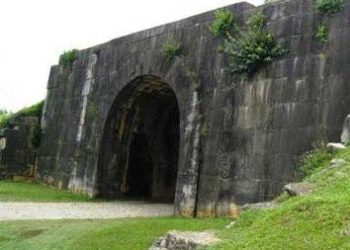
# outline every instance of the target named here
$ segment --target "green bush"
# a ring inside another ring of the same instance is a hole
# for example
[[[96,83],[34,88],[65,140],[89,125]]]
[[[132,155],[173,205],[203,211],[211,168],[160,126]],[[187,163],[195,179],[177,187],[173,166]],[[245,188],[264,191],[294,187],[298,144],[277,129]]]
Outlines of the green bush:
[[[235,24],[233,14],[229,10],[225,9],[220,9],[215,12],[215,19],[213,23],[209,26],[209,30],[216,36],[225,35],[235,28]]]
[[[226,40],[225,45],[225,52],[229,55],[230,59],[230,66],[229,71],[233,74],[237,73],[249,77],[253,76],[255,72],[263,66],[271,62],[275,59],[285,54],[287,52],[276,41],[268,32],[262,31],[257,32],[244,34],[240,39],[234,39]]]
[[[24,117],[35,116],[40,118],[41,117],[44,104],[44,100],[43,100],[29,107],[24,108],[16,113],[15,112],[14,116],[19,117]]]
[[[16,121],[24,117],[28,117],[32,116],[34,117],[38,117],[39,121],[40,121],[44,104],[44,101],[42,101],[29,107],[24,108],[19,111],[15,113],[6,113],[0,114],[0,128],[6,128],[10,126],[10,121]]]
[[[315,6],[316,10],[324,14],[331,15],[331,14],[335,14],[343,10],[344,9],[344,5],[343,0],[316,0]]]
[[[66,51],[62,54],[60,55],[59,60],[59,65],[61,65],[65,68],[72,68],[74,62],[77,58],[78,54],[78,50],[76,49],[75,49],[68,51],[66,53]]]
[[[171,42],[169,43],[164,45],[163,48],[163,53],[168,61],[172,61],[175,57],[180,55],[181,51],[181,45],[175,42]]]
[[[250,29],[246,32],[238,32],[235,36],[228,34],[224,43],[224,52],[228,55],[230,59],[229,72],[233,74],[240,74],[246,77],[252,77],[257,70],[263,66],[271,62],[277,58],[287,53],[287,50],[284,49],[266,29],[267,20],[265,16],[262,12],[258,12],[249,19]]]
[[[0,129],[3,129],[9,127],[10,123],[11,114],[7,113],[4,113],[0,114]]]

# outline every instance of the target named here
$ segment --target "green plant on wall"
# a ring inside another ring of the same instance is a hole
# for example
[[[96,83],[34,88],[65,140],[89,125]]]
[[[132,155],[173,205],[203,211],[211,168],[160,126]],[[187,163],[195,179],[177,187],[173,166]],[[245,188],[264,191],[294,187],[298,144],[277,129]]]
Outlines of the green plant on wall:
[[[344,5],[343,0],[316,0],[315,5],[316,10],[321,13],[328,15],[336,14],[344,9]]]
[[[316,0],[314,7],[318,12],[322,14],[322,23],[319,24],[317,28],[316,37],[320,42],[324,44],[325,43],[329,40],[329,34],[328,21],[331,16],[343,10],[344,10],[344,4],[342,0]]]
[[[249,19],[249,30],[243,32],[239,30],[235,23],[230,21],[234,19],[232,13],[231,14],[232,18],[227,18],[228,14],[227,10],[220,10],[215,13],[216,19],[209,28],[214,35],[220,34],[219,33],[225,37],[223,48],[224,53],[228,55],[230,60],[228,71],[233,74],[239,74],[249,78],[262,67],[287,53],[287,50],[283,48],[267,30],[266,26],[267,22],[266,16],[261,12],[256,13]],[[225,14],[218,14],[221,12]],[[219,27],[226,27],[223,29]]]
[[[316,35],[317,39],[323,43],[327,42],[329,37],[329,35],[328,26],[324,23],[318,25],[318,29]]]
[[[176,56],[180,56],[181,52],[181,45],[173,41],[166,44],[164,44],[163,49],[163,53],[165,57],[168,61],[172,61]]]
[[[198,75],[196,71],[189,69],[187,69],[186,75],[189,79],[192,87],[194,91],[199,91],[201,87],[201,83]]]
[[[74,50],[66,51],[60,55],[59,60],[59,65],[63,66],[65,68],[69,68],[71,69],[75,60],[76,60],[78,55],[78,50],[76,49],[72,49]]]
[[[234,18],[232,12],[226,9],[223,9],[215,11],[214,16],[215,14],[215,19],[213,23],[209,26],[209,30],[216,36],[222,36],[220,35],[226,36],[230,36],[230,32],[231,32],[236,28]]]

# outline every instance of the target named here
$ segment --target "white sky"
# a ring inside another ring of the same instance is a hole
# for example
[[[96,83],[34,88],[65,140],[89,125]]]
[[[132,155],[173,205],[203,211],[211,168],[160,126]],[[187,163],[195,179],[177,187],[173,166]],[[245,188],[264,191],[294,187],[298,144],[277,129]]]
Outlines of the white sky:
[[[62,52],[75,48],[82,49],[105,42],[118,37],[156,26],[175,21],[197,14],[239,2],[244,0],[177,0],[170,1],[162,0],[118,0],[1,0],[0,5],[0,109],[5,109],[9,111],[16,111],[24,107],[29,106],[45,98],[47,82],[51,65],[57,64],[59,56]],[[262,4],[265,0],[245,0],[257,6]]]

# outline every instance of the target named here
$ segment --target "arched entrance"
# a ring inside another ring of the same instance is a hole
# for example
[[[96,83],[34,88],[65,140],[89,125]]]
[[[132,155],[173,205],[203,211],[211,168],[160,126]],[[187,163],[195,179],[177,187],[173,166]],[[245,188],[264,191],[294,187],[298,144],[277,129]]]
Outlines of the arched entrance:
[[[179,112],[178,103],[174,92],[170,86],[157,77],[151,76],[142,76],[135,79],[122,89],[116,98],[111,108],[105,124],[100,150],[98,166],[97,182],[98,186],[98,196],[105,198],[116,198],[125,197],[133,199],[145,199],[153,201],[170,203],[174,201],[177,170],[179,143]]]

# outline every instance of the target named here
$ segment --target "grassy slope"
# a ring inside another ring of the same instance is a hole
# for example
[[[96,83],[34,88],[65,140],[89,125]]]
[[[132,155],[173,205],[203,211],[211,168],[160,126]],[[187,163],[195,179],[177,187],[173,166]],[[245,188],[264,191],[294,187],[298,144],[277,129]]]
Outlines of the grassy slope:
[[[271,250],[276,249],[303,249],[307,250],[342,249],[350,249],[350,148],[333,156],[337,158],[345,159],[346,163],[334,168],[318,168],[311,176],[306,178],[306,181],[316,184],[317,188],[313,194],[307,197],[298,197],[292,198],[284,202],[276,209],[268,211],[251,211],[247,212],[241,216],[230,230],[223,230],[221,235],[226,241],[210,249],[248,249],[252,250],[257,249],[267,249]]]
[[[85,220],[33,221],[24,221],[0,222],[0,250],[23,250],[27,249],[56,250],[101,250],[105,249],[122,250],[143,250],[148,249],[157,238],[165,234],[167,231],[175,229],[182,230],[203,230],[207,228],[220,229],[229,222],[224,219],[194,219],[172,218],[143,218],[141,219],[101,220]]]
[[[69,202],[90,201],[91,199],[84,195],[75,194],[65,191],[54,189],[48,188],[41,185],[29,183],[14,182],[6,181],[0,181],[0,201],[20,201],[43,202]]]

